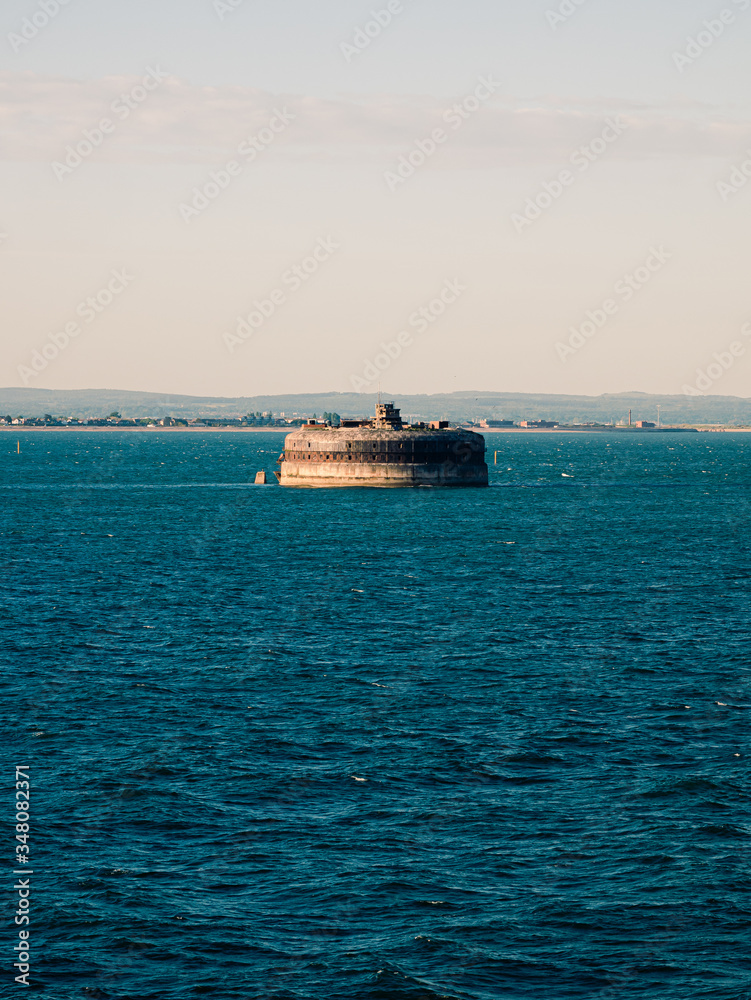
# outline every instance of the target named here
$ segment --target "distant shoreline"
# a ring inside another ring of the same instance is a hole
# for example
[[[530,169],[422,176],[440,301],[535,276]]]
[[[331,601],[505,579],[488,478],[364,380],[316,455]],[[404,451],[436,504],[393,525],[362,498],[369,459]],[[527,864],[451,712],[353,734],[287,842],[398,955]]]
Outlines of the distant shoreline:
[[[58,426],[4,425],[0,427],[0,432],[51,432],[60,433],[83,432],[109,433],[118,432],[126,433],[143,432],[193,433],[279,433],[286,434],[297,428],[289,427],[171,427],[158,426],[152,427],[142,426],[134,427],[122,426],[118,427],[94,426]]]
[[[299,429],[293,426],[285,427],[170,427],[159,426],[115,427],[81,425],[82,426],[59,426],[0,425],[0,433],[36,433],[43,432],[66,433],[76,432],[97,433],[186,433],[190,434],[209,433],[255,434],[266,433],[287,434]],[[613,433],[630,436],[641,435],[654,435],[694,433],[751,433],[751,427],[730,427],[701,426],[695,427],[640,428],[618,427],[591,428],[587,427],[537,428],[508,427],[492,428],[464,428],[483,435],[496,434],[601,434]]]

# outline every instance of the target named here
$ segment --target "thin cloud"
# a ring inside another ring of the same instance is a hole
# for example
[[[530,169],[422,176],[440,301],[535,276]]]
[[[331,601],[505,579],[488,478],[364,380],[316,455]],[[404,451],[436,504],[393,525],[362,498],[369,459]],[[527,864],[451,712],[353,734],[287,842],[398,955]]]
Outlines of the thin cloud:
[[[287,108],[296,119],[275,144],[274,156],[298,161],[364,160],[382,152],[386,158],[405,149],[443,123],[443,114],[455,101],[412,95],[341,96],[333,99],[291,94],[277,94],[240,86],[200,87],[170,76],[124,121],[115,120],[116,128],[96,151],[91,162],[141,163],[212,163],[234,154],[240,141],[264,128],[276,109]],[[555,97],[513,102],[499,95],[474,115],[442,151],[442,165],[456,167],[504,165],[566,160],[573,149],[600,133],[606,116],[621,116],[629,125],[626,136],[609,153],[615,159],[642,159],[657,155],[733,157],[751,141],[751,121],[731,117],[721,109],[697,104],[659,108],[624,100],[607,103]],[[113,119],[112,104],[139,84],[140,76],[115,76],[89,81],[47,76],[26,72],[0,72],[0,160],[54,161],[104,118]]]

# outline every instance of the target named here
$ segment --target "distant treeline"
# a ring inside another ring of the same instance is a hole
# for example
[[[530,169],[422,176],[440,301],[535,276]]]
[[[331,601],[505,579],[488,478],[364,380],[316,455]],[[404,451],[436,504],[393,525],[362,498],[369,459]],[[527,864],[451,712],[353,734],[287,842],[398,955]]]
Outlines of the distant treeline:
[[[566,424],[596,422],[617,424],[627,420],[630,409],[634,420],[657,421],[659,405],[662,424],[751,426],[751,398],[676,394],[661,396],[634,392],[596,396],[586,396],[484,392],[463,392],[430,395],[394,394],[384,391],[382,398],[395,401],[403,416],[412,421],[446,419],[456,423],[486,419],[520,421],[542,419]],[[229,426],[246,419],[243,415],[274,414],[290,424],[316,414],[339,414],[349,419],[372,418],[377,397],[377,393],[318,393],[230,398],[163,395],[119,390],[48,390],[28,388],[0,388],[0,413],[33,415],[48,414],[74,414],[81,420],[102,419],[101,415],[115,411],[132,420],[155,422],[165,419],[219,421]]]
[[[118,413],[113,413],[106,417],[60,417],[49,414],[29,417],[7,415],[0,417],[0,426],[73,427],[148,427],[152,426],[173,427],[286,427],[302,425],[307,418],[277,418],[271,413],[256,413],[237,418],[207,417],[186,418],[169,416],[161,417],[123,417]]]

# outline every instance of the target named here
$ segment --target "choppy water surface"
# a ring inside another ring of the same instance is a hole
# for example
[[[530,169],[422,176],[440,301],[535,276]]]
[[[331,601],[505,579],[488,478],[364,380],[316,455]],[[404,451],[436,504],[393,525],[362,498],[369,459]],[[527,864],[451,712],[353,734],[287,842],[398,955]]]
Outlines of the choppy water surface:
[[[247,485],[259,467],[272,471],[283,440],[278,434],[35,433],[0,435],[0,549],[4,586],[2,755],[5,804],[12,802],[12,764],[32,766],[35,997],[182,1000],[195,996],[273,1000],[404,1000],[514,998],[750,998],[751,982],[749,751],[751,558],[751,436],[488,436],[492,488],[474,491],[292,491]],[[6,916],[5,970],[16,931]]]

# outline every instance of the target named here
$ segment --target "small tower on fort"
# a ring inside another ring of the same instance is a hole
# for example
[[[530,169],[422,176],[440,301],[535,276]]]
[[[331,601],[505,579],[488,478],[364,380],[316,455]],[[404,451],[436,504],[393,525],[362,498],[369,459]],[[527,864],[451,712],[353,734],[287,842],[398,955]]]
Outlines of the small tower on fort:
[[[400,414],[400,409],[395,408],[393,401],[391,402],[379,402],[376,406],[376,414],[373,426],[378,429],[386,429],[399,430],[404,426]]]

